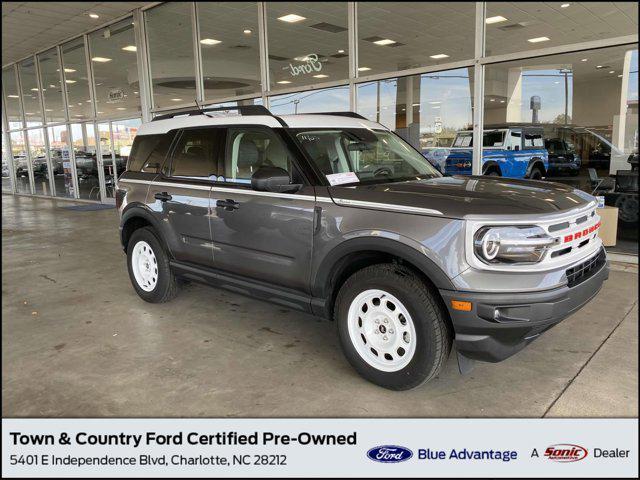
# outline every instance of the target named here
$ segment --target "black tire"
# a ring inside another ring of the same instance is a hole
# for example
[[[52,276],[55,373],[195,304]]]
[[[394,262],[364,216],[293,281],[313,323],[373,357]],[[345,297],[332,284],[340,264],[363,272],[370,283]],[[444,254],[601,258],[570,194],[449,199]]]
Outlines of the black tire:
[[[543,176],[543,173],[539,166],[534,166],[531,171],[529,175],[529,179],[536,180],[542,180]]]
[[[334,315],[342,348],[347,360],[361,376],[373,383],[390,390],[408,390],[419,386],[430,380],[439,373],[451,350],[452,334],[447,322],[447,314],[436,293],[409,269],[393,264],[379,264],[362,269],[354,274],[342,285],[335,302]],[[412,317],[416,333],[416,350],[410,362],[400,370],[389,372],[378,369],[368,363],[360,356],[349,335],[348,314],[351,303],[360,293],[370,289],[380,289],[396,297],[403,305]]]
[[[134,231],[129,240],[127,247],[127,263],[130,279],[134,288],[139,296],[144,300],[151,303],[162,303],[167,302],[174,298],[178,292],[178,283],[170,267],[168,254],[154,231],[151,227],[144,227]],[[132,269],[132,254],[136,244],[141,241],[144,241],[150,246],[157,261],[157,282],[153,290],[149,291],[144,290],[138,283]]]
[[[499,177],[501,176],[499,171],[495,169],[491,169],[485,173],[486,176]]]

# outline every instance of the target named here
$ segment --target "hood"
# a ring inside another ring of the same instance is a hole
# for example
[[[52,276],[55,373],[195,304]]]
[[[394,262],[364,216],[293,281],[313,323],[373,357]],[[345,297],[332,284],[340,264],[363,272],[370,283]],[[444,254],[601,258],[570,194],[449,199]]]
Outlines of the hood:
[[[474,176],[453,176],[429,179],[368,185],[342,186],[329,187],[329,191],[336,204],[345,199],[344,204],[377,207],[376,205],[367,205],[360,202],[389,205],[391,210],[402,211],[406,207],[406,212],[421,213],[418,209],[436,210],[437,214],[452,218],[463,218],[470,215],[478,216],[507,215],[541,215],[556,214],[582,207],[596,200],[592,196],[582,191],[566,185],[542,181],[521,180],[498,177]]]

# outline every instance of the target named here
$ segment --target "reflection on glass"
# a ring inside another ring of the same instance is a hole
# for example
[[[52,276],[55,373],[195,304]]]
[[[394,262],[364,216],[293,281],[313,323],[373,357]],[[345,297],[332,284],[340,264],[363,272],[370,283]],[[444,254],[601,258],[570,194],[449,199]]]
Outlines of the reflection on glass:
[[[61,122],[65,121],[65,115],[63,103],[63,96],[57,49],[54,48],[38,55],[38,60],[41,74],[42,90],[45,106],[45,118],[48,123]]]
[[[98,118],[109,118],[130,115],[140,115],[140,100],[134,27],[131,17],[88,35],[91,48],[92,62],[96,96],[97,114]]]
[[[20,105],[20,98],[17,86],[17,82],[14,68],[12,66],[2,70],[2,85],[5,95],[3,108],[4,107],[7,117],[10,129],[22,128],[22,119]]]
[[[634,34],[638,32],[638,10],[636,2],[573,2],[569,3],[555,2],[487,2],[486,35],[486,55],[493,55],[510,53]]]
[[[67,128],[65,125],[48,127],[48,137],[50,149],[50,153],[55,185],[56,197],[74,198],[74,192],[72,171]]]
[[[442,163],[436,160],[444,156],[444,149],[451,146],[457,132],[470,126],[472,122],[473,69],[464,68],[453,70],[365,83],[358,86],[358,112],[370,120],[379,122],[393,130],[418,149],[442,172]]]
[[[38,126],[42,124],[42,113],[40,103],[40,99],[35,64],[32,56],[18,64],[19,70],[20,80],[22,88],[22,97],[26,123],[27,127]]]
[[[268,2],[266,6],[269,53],[270,89],[273,90],[342,80],[348,78],[347,2]]]
[[[153,91],[154,106],[158,108],[193,103],[196,97],[194,70],[193,41],[191,19],[191,3],[169,2],[145,11],[145,17]]]
[[[10,162],[9,151],[7,146],[6,137],[3,131],[2,138],[2,192],[11,192],[12,188],[10,168]]]
[[[96,139],[94,125],[89,123],[83,123],[81,124],[72,124],[71,129],[78,181],[79,192],[80,198],[96,200],[100,200],[100,192],[96,152]]]
[[[113,170],[106,171],[105,176],[107,183],[113,183],[113,175],[117,177],[122,174],[126,166],[134,139],[141,124],[141,119],[137,118],[133,119],[112,121],[113,141],[113,146],[111,154],[113,161],[112,166]]]
[[[35,129],[27,130],[29,144],[30,158],[33,171],[35,190],[35,194],[42,195],[51,195],[49,184],[49,175],[46,155],[46,151],[43,130],[39,128]]]
[[[475,2],[358,2],[358,74],[362,76],[384,72],[389,72],[468,59],[474,57],[475,6]]]
[[[333,88],[303,92],[275,96],[270,98],[270,111],[275,115],[306,113],[329,112],[343,112],[349,110],[349,86],[342,86]]]
[[[618,248],[629,249],[628,241],[637,252],[638,204],[637,200],[638,96],[637,76],[638,66],[638,50],[627,47],[614,47],[583,52],[542,57],[490,65],[486,66],[485,99],[485,130],[517,124],[529,129],[532,124],[542,130],[544,149],[548,156],[549,165],[545,173],[548,180],[562,182],[595,194],[604,196],[606,205],[618,207]],[[496,153],[494,149],[484,150],[483,161],[490,152]]]
[[[16,193],[31,194],[31,190],[29,178],[28,160],[24,135],[22,131],[10,132],[11,150],[14,162],[14,170],[16,177]]]
[[[62,46],[62,51],[65,81],[67,91],[69,110],[69,116],[71,120],[76,120],[92,117],[91,104],[85,56],[84,43],[82,38],[78,38],[67,43]]]
[[[198,12],[203,69],[204,97],[209,101],[260,92],[260,74],[258,28],[258,10],[256,2],[200,2],[198,6]]]

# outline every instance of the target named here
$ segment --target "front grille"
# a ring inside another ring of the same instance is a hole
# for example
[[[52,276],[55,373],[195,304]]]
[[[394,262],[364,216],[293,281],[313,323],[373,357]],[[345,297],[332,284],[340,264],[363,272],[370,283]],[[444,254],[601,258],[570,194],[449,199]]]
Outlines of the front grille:
[[[606,262],[606,256],[604,248],[601,248],[598,254],[591,258],[573,267],[566,270],[567,281],[570,288],[580,284],[595,274]]]

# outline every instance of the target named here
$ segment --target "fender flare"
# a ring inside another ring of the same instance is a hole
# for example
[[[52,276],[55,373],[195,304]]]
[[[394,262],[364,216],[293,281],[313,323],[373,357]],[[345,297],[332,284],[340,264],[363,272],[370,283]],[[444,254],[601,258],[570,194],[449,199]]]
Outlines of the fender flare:
[[[341,261],[348,255],[360,252],[375,251],[392,255],[405,261],[420,270],[439,289],[455,290],[454,285],[442,269],[432,260],[422,252],[398,241],[387,238],[366,236],[347,240],[333,248],[324,258],[312,278],[311,289],[313,296],[317,298],[328,299],[332,292],[331,282],[340,267]]]
[[[546,176],[547,172],[543,159],[539,157],[535,157],[531,159],[530,158],[525,175],[526,178],[529,178],[532,170],[534,166],[538,166],[541,168],[543,176]]]
[[[124,225],[130,220],[134,218],[142,218],[152,225],[159,235],[161,231],[160,226],[158,221],[146,205],[135,202],[137,203],[132,203],[126,206],[122,214],[120,224],[120,242],[124,249],[125,244],[124,233]]]
[[[495,167],[502,176],[502,172],[500,166],[497,161],[493,160],[489,160],[483,163],[482,174],[485,175],[487,171],[491,168]]]

